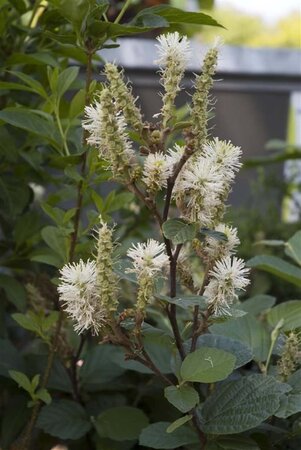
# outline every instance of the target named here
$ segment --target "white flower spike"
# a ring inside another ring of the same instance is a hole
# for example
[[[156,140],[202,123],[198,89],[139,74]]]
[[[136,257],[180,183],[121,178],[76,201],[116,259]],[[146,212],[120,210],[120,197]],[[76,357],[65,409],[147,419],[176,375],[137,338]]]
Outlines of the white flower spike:
[[[61,270],[60,284],[58,290],[63,308],[71,319],[75,322],[74,328],[79,334],[91,328],[93,334],[98,334],[105,320],[106,314],[105,310],[102,308],[97,290],[97,277],[96,262],[88,260],[86,263],[81,260],[77,263],[66,264]]]
[[[209,272],[210,280],[204,291],[204,296],[207,297],[208,306],[211,308],[215,315],[230,315],[229,308],[237,299],[237,290],[244,290],[250,281],[247,277],[249,273],[250,269],[246,268],[243,260],[235,257],[232,258],[229,256],[217,261],[213,269]]]

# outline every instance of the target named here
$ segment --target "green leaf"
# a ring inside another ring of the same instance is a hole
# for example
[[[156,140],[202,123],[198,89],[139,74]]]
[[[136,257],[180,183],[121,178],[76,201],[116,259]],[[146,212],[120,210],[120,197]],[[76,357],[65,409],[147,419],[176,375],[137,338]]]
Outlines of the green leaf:
[[[30,255],[30,260],[46,264],[53,266],[57,268],[61,268],[64,262],[63,262],[62,258],[58,256],[55,252],[48,248],[46,248],[42,250],[38,250],[34,252]]]
[[[58,77],[56,89],[56,93],[59,100],[64,94],[71,86],[77,77],[79,72],[79,67],[68,67],[68,68],[61,72]]]
[[[301,231],[298,231],[288,241],[285,245],[285,253],[290,257],[300,266],[301,266]]]
[[[210,331],[215,334],[226,336],[245,343],[252,351],[256,360],[261,361],[265,361],[269,352],[270,344],[270,336],[268,332],[260,322],[252,315],[247,315],[236,319],[232,319],[224,323],[215,324],[210,327]]]
[[[11,369],[15,369],[19,371],[25,370],[25,365],[22,356],[18,353],[17,349],[13,346],[9,340],[5,339],[0,339],[0,375],[10,378],[9,372],[7,372]]]
[[[42,97],[47,100],[48,98],[47,92],[46,92],[41,83],[37,80],[22,72],[15,71],[11,71],[12,74],[22,80],[27,86],[29,88],[34,92],[41,96]],[[27,87],[23,85],[24,88]]]
[[[180,372],[183,380],[187,381],[207,383],[213,383],[225,379],[234,370],[236,358],[233,354],[215,348],[203,347],[187,355],[182,364]]]
[[[90,8],[90,4],[89,0],[54,0],[54,3],[59,10],[62,16],[72,23],[74,26],[79,27],[86,18]]]
[[[196,345],[196,349],[203,347],[216,348],[233,354],[236,358],[234,369],[236,369],[246,364],[253,359],[253,355],[251,349],[244,343],[229,337],[213,334],[205,334],[198,337]],[[190,347],[191,341],[189,341],[189,349]]]
[[[76,93],[72,99],[70,106],[69,112],[69,116],[70,118],[74,118],[82,114],[84,110],[85,104],[85,91],[86,90],[82,89]]]
[[[275,416],[285,419],[296,413],[301,412],[301,368],[288,378],[287,382],[292,388],[292,390],[282,397],[279,410],[275,414]]]
[[[187,223],[184,219],[178,219],[170,219],[164,222],[162,229],[163,229],[164,236],[168,239],[172,240],[173,244],[180,244],[194,239],[196,235],[198,229],[198,225],[196,224]]]
[[[198,393],[192,386],[186,385],[180,385],[178,386],[169,386],[165,388],[164,393],[165,398],[174,406],[179,410],[184,413],[189,411],[196,406],[199,402],[199,397]]]
[[[138,439],[141,430],[147,426],[149,421],[145,414],[140,409],[128,406],[121,406],[108,409],[102,413],[95,419],[94,424],[95,427],[99,436],[112,439],[118,441],[122,441]]]
[[[280,328],[284,331],[289,331],[301,327],[301,300],[292,300],[280,304],[271,309],[267,314],[267,318],[269,323],[274,328],[280,320],[283,319],[283,326]]]
[[[84,388],[89,391],[97,391],[103,385],[110,382],[124,373],[125,369],[123,368],[114,361],[116,351],[115,348],[110,345],[99,345],[89,349],[83,359],[83,364],[79,372],[81,383]]]
[[[272,296],[268,295],[259,294],[248,299],[240,304],[239,303],[239,308],[244,311],[248,313],[250,313],[254,315],[258,315],[264,311],[273,307],[276,301],[276,298]]]
[[[193,416],[191,415],[186,415],[176,420],[172,423],[170,424],[166,430],[167,433],[173,433],[174,431],[182,426],[191,420]]]
[[[35,395],[36,397],[37,398],[41,400],[48,405],[49,404],[50,404],[52,400],[50,395],[48,391],[44,388],[42,388],[38,390]]]
[[[250,267],[260,269],[270,273],[279,277],[300,287],[301,285],[301,270],[295,266],[285,261],[280,258],[273,256],[263,255],[261,256],[257,256],[249,260],[246,264]]]
[[[196,434],[191,428],[187,427],[182,427],[176,430],[172,433],[167,433],[167,428],[172,424],[168,422],[158,422],[150,425],[143,430],[140,435],[139,443],[140,445],[154,449],[175,449],[179,447],[197,443],[199,442],[198,438]]]
[[[19,311],[25,311],[26,307],[26,291],[22,284],[19,281],[12,277],[4,274],[0,274],[0,288],[4,289],[6,295],[8,300],[12,302]]]
[[[47,226],[42,229],[41,234],[43,239],[48,246],[59,256],[60,256],[63,262],[66,262],[67,258],[67,244],[66,239],[62,232],[59,228],[52,226]]]
[[[195,306],[199,306],[201,310],[205,310],[207,307],[207,303],[205,297],[201,296],[184,296],[176,297],[172,298],[167,296],[162,295],[158,295],[154,294],[155,298],[165,301],[171,304],[174,304],[179,307],[185,310]]]
[[[166,5],[154,6],[156,7],[145,8],[135,17],[132,23],[136,24],[140,20],[143,15],[148,14],[158,15],[163,18],[171,24],[189,24],[206,25],[217,26],[221,27],[222,26],[210,16],[206,14],[198,12],[190,12],[186,11]]]
[[[9,370],[9,374],[12,379],[21,387],[26,391],[29,393],[31,393],[33,392],[33,388],[31,382],[27,376],[23,373],[18,371],[13,370]]]
[[[241,436],[225,436],[214,440],[213,442],[209,442],[206,446],[206,450],[260,450],[257,444],[251,439],[247,437]]]
[[[231,381],[223,383],[204,403],[201,412],[202,427],[205,433],[214,434],[226,434],[239,433],[248,430],[257,426],[274,414],[279,408],[281,396],[290,389],[286,384],[277,382],[274,377],[256,374],[241,378],[240,380]]]
[[[59,145],[57,133],[54,125],[52,121],[45,118],[45,116],[42,116],[32,110],[19,107],[10,107],[0,111],[0,120],[3,120],[4,122],[16,127],[20,128],[37,135],[45,138],[51,143],[55,145]]]
[[[63,439],[71,439],[75,440],[80,438],[86,434],[91,428],[91,424],[88,416],[85,410],[80,404],[70,400],[62,400],[54,401],[49,405],[43,407],[38,417],[37,426],[50,435]]]
[[[31,311],[30,311],[25,314],[18,313],[12,314],[12,318],[23,328],[29,331],[31,331],[39,335],[41,331],[39,318],[36,314]]]

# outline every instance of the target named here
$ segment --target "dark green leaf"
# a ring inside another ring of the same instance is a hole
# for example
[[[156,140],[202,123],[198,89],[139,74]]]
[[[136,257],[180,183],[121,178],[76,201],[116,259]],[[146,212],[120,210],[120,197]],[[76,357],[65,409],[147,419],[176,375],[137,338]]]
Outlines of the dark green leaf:
[[[4,274],[0,274],[0,288],[4,289],[6,295],[9,301],[13,303],[19,311],[25,311],[26,305],[26,291],[22,284],[14,278],[10,276]]]
[[[167,428],[172,424],[169,422],[158,422],[150,425],[143,430],[140,435],[139,443],[140,445],[154,449],[175,449],[179,447],[197,443],[199,442],[198,438],[196,434],[191,428],[187,427],[182,427],[176,430],[172,433],[167,433]]]
[[[182,385],[178,386],[169,386],[165,388],[164,393],[165,396],[170,403],[182,412],[185,413],[189,411],[196,406],[197,403],[199,403],[199,396],[196,390],[192,386],[186,385]]]
[[[257,444],[251,439],[247,437],[241,436],[225,436],[214,440],[213,442],[209,442],[206,446],[206,450],[260,450]]]
[[[283,320],[283,326],[280,328],[284,331],[289,331],[301,327],[301,300],[292,300],[280,304],[271,309],[267,314],[267,318],[269,323],[272,327],[276,326],[280,320]]]
[[[198,225],[196,224],[187,223],[184,219],[178,219],[170,219],[165,222],[164,223],[162,228],[164,235],[167,239],[171,239],[174,244],[179,244],[187,242],[185,241],[190,241],[194,239],[197,233]]]
[[[205,402],[201,411],[202,425],[204,432],[212,434],[226,434],[239,433],[248,430],[257,426],[274,414],[278,409],[280,404],[280,400],[284,393],[290,389],[287,384],[279,383],[274,377],[256,374],[250,376],[244,377],[239,380],[231,381],[223,383]]]
[[[85,435],[91,429],[91,424],[85,410],[83,408],[80,404],[70,400],[66,400],[62,400],[54,401],[49,405],[43,407],[38,417],[37,426],[50,435],[64,439],[78,439]]]
[[[265,361],[267,357],[270,346],[270,336],[268,332],[260,322],[252,315],[248,314],[248,315],[235,319],[231,319],[225,323],[215,324],[210,327],[210,331],[215,334],[226,336],[245,343],[252,351],[256,360],[261,361]]]
[[[3,416],[1,426],[1,445],[4,450],[8,449],[21,431],[26,424],[30,414],[31,410],[27,407],[27,403],[28,399],[26,393],[18,395],[14,395],[10,400],[3,412]]]
[[[100,437],[103,437],[118,441],[134,440],[138,438],[142,429],[148,425],[148,419],[144,413],[140,409],[128,406],[121,406],[108,409],[99,415],[94,422],[94,425]]]
[[[186,11],[166,5],[154,6],[156,7],[145,8],[135,17],[132,23],[136,24],[137,22],[141,20],[141,16],[151,14],[158,15],[163,18],[167,21],[172,24],[178,23],[193,24],[201,25],[222,26],[210,16],[206,14],[198,12],[190,12]]]
[[[8,371],[14,369],[20,371],[24,371],[25,368],[23,359],[16,349],[11,343],[11,342],[5,339],[0,339],[0,375],[10,378]]]
[[[292,390],[282,397],[279,410],[275,414],[276,416],[282,418],[286,418],[301,411],[301,368],[288,378],[287,382],[292,388]]]
[[[122,375],[125,369],[118,365],[114,361],[115,348],[109,345],[99,345],[88,350],[87,354],[83,358],[84,363],[80,369],[79,374],[82,384],[87,390],[91,391],[98,390],[100,386],[110,382],[121,375]]]
[[[264,311],[273,307],[276,301],[276,298],[272,296],[268,295],[259,294],[242,302],[243,303],[239,304],[239,308],[244,311],[250,313],[254,315],[258,315]]]

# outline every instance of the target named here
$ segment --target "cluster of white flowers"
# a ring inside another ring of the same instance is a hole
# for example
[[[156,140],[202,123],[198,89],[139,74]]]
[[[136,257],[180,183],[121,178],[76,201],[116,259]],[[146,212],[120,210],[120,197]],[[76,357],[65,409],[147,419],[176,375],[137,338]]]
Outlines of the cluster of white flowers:
[[[83,128],[87,130],[89,134],[87,141],[89,145],[97,146],[100,156],[108,162],[114,177],[119,178],[126,175],[130,167],[135,154],[132,147],[132,143],[129,139],[126,127],[126,122],[122,112],[118,111],[112,94],[108,88],[104,88],[101,92],[98,100],[94,102],[94,105],[85,107],[85,118],[82,124]]]
[[[93,334],[97,335],[102,327],[106,316],[106,312],[99,301],[97,285],[97,269],[95,261],[89,261],[85,262],[81,260],[77,263],[66,264],[60,271],[60,283],[58,287],[58,291],[60,296],[60,300],[64,309],[68,315],[75,323],[75,331],[81,333],[91,328]]]
[[[168,262],[168,257],[165,253],[165,246],[157,241],[153,239],[149,239],[146,243],[141,243],[135,244],[128,250],[127,255],[129,258],[133,260],[133,268],[127,271],[135,273],[139,277],[143,276],[152,277],[162,272],[162,270]]]
[[[230,306],[238,299],[237,292],[239,290],[243,290],[249,284],[249,280],[247,277],[250,269],[245,268],[244,261],[241,259],[234,257],[227,256],[217,261],[211,271],[209,272],[210,280],[204,291],[204,296],[207,297],[207,304],[214,314],[219,315],[231,315],[230,310]]]
[[[163,188],[167,187],[167,181],[171,173],[170,166],[168,163],[167,157],[161,152],[157,152],[153,154],[152,153],[147,156],[144,163],[143,176],[143,181],[147,187],[147,189],[150,193],[154,194]]]
[[[241,243],[237,235],[237,229],[228,225],[222,223],[216,226],[214,231],[216,231],[224,234],[227,240],[220,240],[215,238],[211,236],[207,236],[205,240],[205,251],[208,256],[210,260],[214,260],[218,258],[229,256],[234,254],[238,245]]]
[[[188,61],[191,55],[190,46],[187,36],[182,36],[177,32],[160,35],[157,38],[159,44],[155,44],[158,49],[158,54],[159,58],[155,61],[158,65],[162,66],[166,66],[171,63],[177,65],[181,70],[185,70]]]
[[[221,218],[224,208],[224,203],[231,187],[231,184],[240,165],[239,159],[241,154],[240,148],[234,146],[228,142],[224,142],[216,139],[206,145],[204,152],[190,160],[183,168],[177,180],[174,191],[174,195],[185,218],[193,222],[198,221],[201,226],[214,227],[216,220]]]
[[[146,243],[139,243],[128,250],[127,255],[132,261],[133,268],[127,270],[129,272],[136,273],[139,287],[137,298],[137,305],[136,303],[137,310],[144,314],[146,306],[152,297],[155,279],[159,274],[162,275],[164,269],[168,263],[169,259],[165,252],[165,246],[153,239],[149,239]]]

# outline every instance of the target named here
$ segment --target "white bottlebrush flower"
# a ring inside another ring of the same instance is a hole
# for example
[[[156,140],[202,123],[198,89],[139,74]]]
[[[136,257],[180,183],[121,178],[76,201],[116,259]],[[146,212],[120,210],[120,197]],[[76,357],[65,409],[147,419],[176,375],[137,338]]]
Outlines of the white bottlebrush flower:
[[[118,111],[111,92],[105,87],[99,95],[99,99],[93,105],[86,108],[86,116],[83,122],[83,126],[89,133],[87,141],[90,145],[94,145],[98,148],[100,156],[108,162],[114,178],[127,178],[133,161],[134,152],[126,130],[126,123],[123,114]]]
[[[162,272],[162,270],[168,263],[169,259],[165,252],[164,244],[161,244],[157,241],[153,239],[149,239],[146,243],[139,243],[133,246],[128,250],[127,255],[129,258],[133,260],[133,268],[128,270],[137,274],[138,277],[143,276],[147,276],[152,277],[157,274]]]
[[[247,276],[249,273],[249,269],[245,267],[244,260],[237,258],[228,256],[216,262],[212,270],[209,272],[210,280],[204,291],[204,296],[207,297],[207,303],[210,309],[217,315],[225,315],[229,314],[229,307],[238,299],[237,292],[239,290],[244,290],[249,283]]]
[[[94,104],[85,107],[85,116],[82,122],[82,127],[90,133],[87,139],[87,143],[92,146],[100,147],[102,144],[102,114],[103,116],[102,106],[99,101],[95,101]]]
[[[174,189],[175,197],[180,196],[184,202],[184,214],[187,219],[193,221],[199,221],[202,226],[212,226],[212,222],[216,214],[216,210],[220,204],[220,198],[224,189],[224,184],[219,172],[208,158],[199,157],[187,164],[181,172]]]
[[[155,277],[162,273],[162,271],[168,263],[169,259],[164,250],[165,250],[164,244],[161,244],[154,239],[150,239],[145,243],[139,243],[127,251],[127,256],[132,259],[133,268],[127,270],[130,272],[136,273],[138,282],[138,288],[136,308],[140,315],[144,316],[146,307],[152,296],[154,287]]]
[[[204,146],[203,155],[207,158],[211,159],[221,172],[223,177],[228,181],[232,181],[234,177],[236,172],[240,169],[241,165],[240,159],[242,152],[241,148],[233,145],[230,141],[224,141],[217,138],[209,142]]]
[[[208,235],[205,240],[205,250],[210,259],[215,259],[232,255],[235,252],[236,248],[240,243],[240,241],[237,235],[237,229],[228,225],[221,223],[215,227],[215,231],[225,234],[228,241],[218,240]]]
[[[171,173],[170,168],[167,162],[166,156],[162,152],[158,152],[153,154],[149,154],[146,158],[144,163],[143,176],[143,182],[146,184],[148,191],[154,194],[167,186],[167,181]]]
[[[84,262],[81,260],[77,263],[66,264],[60,271],[60,283],[58,287],[59,297],[64,309],[68,315],[75,323],[74,330],[80,333],[86,330],[91,329],[94,334],[98,334],[104,323],[106,314],[99,301],[99,296],[97,290],[97,273],[95,261],[90,261]]]
[[[190,49],[190,45],[187,36],[182,36],[177,32],[160,35],[157,38],[159,44],[155,44],[158,49],[158,55],[159,57],[156,63],[162,66],[169,64],[171,60],[180,66],[184,71],[191,54]]]

